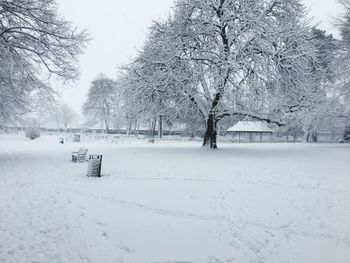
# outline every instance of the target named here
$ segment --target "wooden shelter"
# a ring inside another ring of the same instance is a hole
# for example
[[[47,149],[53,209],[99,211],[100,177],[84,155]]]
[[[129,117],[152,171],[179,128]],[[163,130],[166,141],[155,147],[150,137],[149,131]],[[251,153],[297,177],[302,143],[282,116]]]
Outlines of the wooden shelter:
[[[226,131],[227,133],[235,135],[238,134],[238,141],[241,142],[241,136],[248,136],[250,143],[253,139],[254,135],[258,135],[260,138],[260,142],[262,142],[263,135],[268,135],[272,136],[273,130],[268,127],[265,122],[257,121],[239,121],[233,126]]]

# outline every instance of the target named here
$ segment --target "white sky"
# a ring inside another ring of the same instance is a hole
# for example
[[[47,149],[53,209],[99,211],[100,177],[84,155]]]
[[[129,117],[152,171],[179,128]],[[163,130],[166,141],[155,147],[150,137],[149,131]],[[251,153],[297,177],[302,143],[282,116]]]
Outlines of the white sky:
[[[58,0],[61,14],[67,19],[74,23],[80,29],[86,29],[90,34],[93,39],[85,50],[84,54],[80,56],[81,72],[80,79],[71,85],[58,88],[62,95],[61,101],[71,106],[77,113],[81,114],[81,108],[86,99],[86,95],[89,89],[90,83],[99,73],[103,73],[112,78],[116,76],[117,67],[128,62],[130,58],[136,54],[136,49],[141,47],[147,33],[147,29],[153,19],[166,18],[170,12],[173,0],[101,0],[97,1],[87,0]],[[319,27],[327,31],[336,35],[332,20],[341,12],[341,8],[336,2],[336,0],[303,0],[305,4],[310,10],[310,14],[314,19],[315,23],[320,22]]]

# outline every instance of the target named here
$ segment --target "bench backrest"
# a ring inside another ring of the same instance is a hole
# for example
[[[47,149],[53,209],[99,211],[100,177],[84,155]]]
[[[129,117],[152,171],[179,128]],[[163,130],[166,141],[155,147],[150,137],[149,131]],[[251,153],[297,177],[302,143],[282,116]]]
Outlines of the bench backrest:
[[[87,153],[87,149],[83,148],[80,148],[79,150],[79,154],[86,154]]]

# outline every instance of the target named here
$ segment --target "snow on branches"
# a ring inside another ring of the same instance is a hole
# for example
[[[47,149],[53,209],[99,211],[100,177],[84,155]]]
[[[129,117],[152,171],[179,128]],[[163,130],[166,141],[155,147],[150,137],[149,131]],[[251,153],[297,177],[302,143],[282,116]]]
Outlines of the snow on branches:
[[[147,97],[162,110],[171,108],[176,110],[176,105],[193,105],[206,124],[206,130],[203,145],[216,149],[217,124],[224,116],[240,115],[282,125],[285,114],[308,105],[309,94],[312,87],[313,75],[311,66],[315,57],[315,48],[311,40],[311,29],[305,17],[304,7],[299,0],[217,0],[180,0],[176,2],[173,14],[166,22],[154,22],[146,44],[135,61],[129,65],[127,78],[136,85],[129,86],[137,90],[138,100]],[[166,106],[160,104],[168,102]]]
[[[79,32],[68,22],[61,18],[57,11],[56,2],[51,0],[18,0],[14,1],[4,0],[0,0],[0,87],[1,91],[0,96],[0,124],[5,122],[16,120],[23,113],[30,109],[29,98],[33,93],[38,91],[52,94],[53,91],[48,84],[48,78],[54,75],[64,80],[68,80],[75,79],[78,74],[78,69],[77,58],[88,39],[85,31]]]

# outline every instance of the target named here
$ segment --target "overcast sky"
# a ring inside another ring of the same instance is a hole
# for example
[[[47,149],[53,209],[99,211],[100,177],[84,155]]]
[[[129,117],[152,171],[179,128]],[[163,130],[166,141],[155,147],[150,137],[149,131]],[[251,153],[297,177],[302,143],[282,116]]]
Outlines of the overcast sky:
[[[81,75],[79,80],[69,86],[60,87],[59,90],[62,94],[61,101],[71,106],[77,113],[81,114],[81,109],[82,105],[86,99],[86,95],[91,82],[99,73],[103,73],[112,78],[116,77],[117,67],[128,62],[130,58],[136,54],[136,50],[142,46],[147,33],[147,29],[153,19],[166,18],[170,12],[173,0],[101,0],[97,1],[85,0],[58,0],[61,14],[67,19],[74,23],[80,29],[86,29],[93,39],[85,50],[84,54],[80,56],[81,71]],[[305,4],[310,10],[310,14],[314,19],[314,23],[320,22],[319,27],[333,34],[337,34],[332,21],[342,10],[335,0],[303,0]]]

